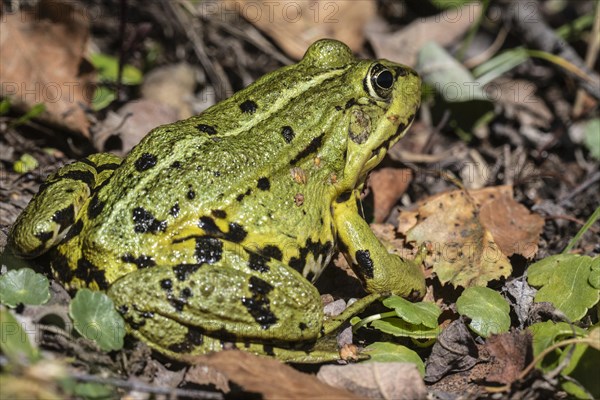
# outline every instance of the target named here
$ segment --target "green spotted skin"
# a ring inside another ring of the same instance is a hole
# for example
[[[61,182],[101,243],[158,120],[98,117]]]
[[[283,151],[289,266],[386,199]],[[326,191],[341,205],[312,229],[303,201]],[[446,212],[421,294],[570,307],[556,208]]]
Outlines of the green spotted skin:
[[[71,289],[86,287],[106,291],[126,321],[130,332],[158,351],[178,359],[217,350],[229,341],[242,350],[271,355],[287,361],[318,362],[340,358],[335,348],[324,352],[312,347],[319,337],[334,331],[340,324],[375,300],[392,293],[404,296],[424,294],[424,280],[419,266],[388,253],[357,212],[357,201],[368,172],[380,162],[389,148],[404,135],[413,120],[420,101],[420,78],[411,68],[384,60],[357,60],[341,42],[326,39],[313,44],[299,63],[275,71],[197,116],[152,130],[123,160],[109,154],[98,154],[64,167],[48,179],[12,228],[10,242],[16,253],[26,258],[46,255],[55,278]],[[319,293],[312,284],[337,250],[341,250],[371,294],[333,320],[324,319]]]

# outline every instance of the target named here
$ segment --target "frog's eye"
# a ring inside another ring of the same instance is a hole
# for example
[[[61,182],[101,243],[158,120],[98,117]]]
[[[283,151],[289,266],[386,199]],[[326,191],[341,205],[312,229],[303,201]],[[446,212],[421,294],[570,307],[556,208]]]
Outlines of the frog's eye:
[[[367,76],[365,79],[365,85],[370,95],[380,100],[386,100],[389,98],[394,82],[394,75],[389,69],[381,64],[377,63],[371,67]]]

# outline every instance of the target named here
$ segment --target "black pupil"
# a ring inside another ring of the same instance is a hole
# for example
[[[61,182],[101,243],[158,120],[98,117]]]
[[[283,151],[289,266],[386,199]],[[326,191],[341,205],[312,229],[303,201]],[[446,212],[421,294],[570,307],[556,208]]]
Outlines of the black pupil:
[[[376,84],[380,87],[384,89],[388,89],[392,87],[393,81],[393,76],[391,72],[387,70],[384,70],[379,73],[376,77]]]

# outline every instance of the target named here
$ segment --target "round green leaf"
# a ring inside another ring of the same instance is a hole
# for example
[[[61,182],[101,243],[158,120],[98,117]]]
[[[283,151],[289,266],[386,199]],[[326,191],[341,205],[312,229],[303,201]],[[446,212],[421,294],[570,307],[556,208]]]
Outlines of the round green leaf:
[[[540,288],[535,296],[535,302],[550,302],[571,320],[576,321],[584,317],[590,308],[594,306],[600,300],[600,292],[597,287],[599,258],[569,254],[562,254],[548,257],[533,264],[527,269],[529,285]]]
[[[44,275],[37,273],[28,267],[16,270],[10,270],[4,275],[0,277],[0,303],[6,304],[10,307],[15,307],[21,303],[28,305],[40,305],[45,303],[50,299],[49,284],[48,280]]]
[[[387,342],[375,342],[365,348],[363,352],[369,355],[370,359],[365,362],[404,362],[416,364],[417,368],[422,377],[425,373],[424,363],[416,352],[404,346]]]
[[[90,57],[91,62],[97,70],[102,80],[111,82],[115,82],[118,78],[119,60],[115,57],[109,55],[98,53],[93,53]],[[121,79],[123,83],[129,85],[137,85],[141,83],[143,78],[142,72],[138,69],[128,64],[123,67]]]
[[[105,351],[118,350],[123,347],[123,340],[125,333],[125,327],[123,319],[115,310],[113,301],[104,293],[87,289],[80,289],[71,303],[69,309],[69,313],[74,322],[75,329],[83,336],[96,342],[101,349]]]
[[[24,174],[32,171],[37,168],[39,164],[36,158],[31,155],[26,153],[21,156],[19,160],[14,163],[13,168],[14,172],[21,174]]]
[[[507,302],[500,294],[493,290],[485,287],[472,287],[466,289],[458,299],[456,304],[459,314],[467,316],[472,320],[469,326],[476,333],[483,337],[488,337],[493,334],[497,334],[508,331],[510,327],[510,318],[509,314],[510,308]]]

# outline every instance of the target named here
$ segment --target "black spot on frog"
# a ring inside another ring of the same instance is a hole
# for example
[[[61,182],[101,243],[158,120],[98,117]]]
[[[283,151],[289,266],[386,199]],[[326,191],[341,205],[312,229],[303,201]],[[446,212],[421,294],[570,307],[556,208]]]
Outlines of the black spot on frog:
[[[74,223],[74,217],[75,219],[74,211],[74,207],[72,204],[54,213],[52,217],[53,221],[59,224],[59,232],[61,232],[66,228]]]
[[[171,208],[169,212],[170,215],[175,218],[179,215],[180,209],[180,207],[177,201]]]
[[[89,219],[93,219],[99,215],[102,211],[104,209],[105,203],[99,200],[97,195],[96,195],[91,198],[88,208],[87,213]]]
[[[264,257],[258,254],[252,252],[250,253],[249,254],[249,258],[248,265],[250,269],[257,271],[262,273],[267,272],[271,269],[269,267],[267,264],[268,260]]]
[[[121,261],[128,263],[132,263],[136,265],[139,269],[151,267],[155,266],[156,264],[152,256],[145,255],[141,255],[137,258],[130,254],[126,254],[121,257]]]
[[[265,191],[269,190],[270,188],[270,182],[268,178],[266,177],[262,177],[258,179],[257,184],[258,189]]]
[[[134,163],[135,168],[138,172],[142,172],[147,170],[155,166],[157,162],[157,159],[155,155],[148,153],[142,153],[142,154]]]
[[[252,294],[252,297],[244,297],[241,299],[242,303],[255,320],[260,325],[262,329],[267,329],[278,321],[278,319],[270,309],[270,303],[267,294],[273,290],[273,286],[267,282],[257,277],[252,276],[249,280],[249,289]]]
[[[313,153],[316,153],[321,146],[323,138],[325,134],[324,132],[318,136],[312,139],[310,143],[302,150],[290,161],[290,165],[295,165],[297,162]]]
[[[132,211],[132,215],[134,224],[134,231],[137,233],[155,233],[159,231],[164,232],[167,227],[166,221],[162,221],[157,219],[149,212],[142,207],[137,207]]]
[[[282,129],[281,133],[286,143],[289,143],[294,139],[295,135],[294,131],[293,130],[290,126],[283,126]]]
[[[247,100],[240,104],[240,108],[243,113],[246,113],[251,114],[255,113],[258,107],[256,103],[251,100]]]
[[[208,125],[204,124],[199,124],[195,127],[200,131],[206,133],[209,135],[213,135],[217,134],[217,131],[215,127],[213,126]]]
[[[224,219],[227,217],[227,213],[225,211],[217,209],[213,210],[211,210],[211,213],[215,218]]]
[[[199,263],[213,264],[221,260],[223,248],[223,243],[220,239],[209,237],[197,237],[196,240],[195,254],[197,259]]]
[[[247,231],[240,225],[236,223],[230,223],[229,226],[229,230],[224,236],[225,239],[233,242],[238,243],[242,242],[246,237],[247,235]]]
[[[359,267],[365,276],[369,278],[373,278],[373,272],[374,264],[370,256],[370,250],[357,250],[355,254],[355,258],[357,262]]]

